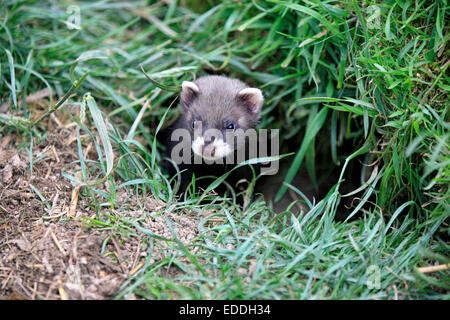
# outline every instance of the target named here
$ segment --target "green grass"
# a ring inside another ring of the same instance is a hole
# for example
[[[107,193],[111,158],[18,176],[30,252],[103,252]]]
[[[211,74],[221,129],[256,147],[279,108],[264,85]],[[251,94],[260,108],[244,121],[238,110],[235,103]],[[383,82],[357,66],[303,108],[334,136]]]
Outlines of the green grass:
[[[287,1],[175,1],[147,5],[146,1],[120,2],[81,2],[3,1],[0,10],[0,103],[8,103],[8,114],[0,114],[0,135],[15,131],[27,136],[30,148],[36,139],[45,139],[47,131],[34,120],[26,102],[26,96],[47,88],[61,98],[50,101],[51,106],[65,105],[66,99],[80,108],[82,116],[73,114],[80,131],[90,136],[99,155],[97,163],[85,163],[79,133],[78,140],[84,195],[98,211],[99,226],[108,224],[124,238],[142,236],[149,250],[163,242],[176,249],[163,260],[147,263],[119,290],[118,299],[131,292],[149,299],[191,298],[244,299],[449,299],[450,273],[445,271],[422,275],[416,267],[449,262],[449,189],[450,167],[449,140],[449,34],[447,1],[308,1],[295,3]],[[324,197],[310,204],[310,211],[296,217],[288,211],[276,217],[264,201],[251,202],[243,211],[231,202],[214,196],[211,204],[196,205],[201,195],[194,195],[184,201],[175,202],[171,183],[162,170],[162,147],[156,133],[178,116],[174,92],[182,82],[207,73],[217,73],[237,77],[262,89],[266,98],[260,127],[280,129],[282,151],[296,154],[281,160],[290,166],[278,196],[282,196],[301,167],[305,167],[314,185],[328,178],[332,171],[340,170],[340,178]],[[142,227],[139,221],[106,215],[102,208],[116,203],[116,190],[125,187],[140,195],[152,195],[166,202],[168,206],[159,213],[213,210],[212,215],[222,221],[213,228],[207,226],[207,216],[199,224],[200,236],[186,248],[176,237],[176,225],[172,223],[175,240],[161,239]],[[358,198],[350,215],[359,219],[342,222],[333,219],[342,200],[357,194],[343,191],[349,174],[361,176]],[[66,8],[71,4],[79,4],[82,30],[69,29],[65,23],[71,17]],[[372,265],[380,272],[380,286],[374,289],[367,285]],[[185,271],[183,275],[166,278],[164,268],[175,266]],[[348,170],[360,161],[371,166],[362,166],[360,173]],[[109,193],[99,190],[97,184],[109,182]],[[101,144],[96,143],[92,127],[100,132]],[[64,174],[73,181],[77,181],[72,171]],[[195,247],[201,249],[193,256],[188,249]],[[155,82],[148,80],[140,65]]]

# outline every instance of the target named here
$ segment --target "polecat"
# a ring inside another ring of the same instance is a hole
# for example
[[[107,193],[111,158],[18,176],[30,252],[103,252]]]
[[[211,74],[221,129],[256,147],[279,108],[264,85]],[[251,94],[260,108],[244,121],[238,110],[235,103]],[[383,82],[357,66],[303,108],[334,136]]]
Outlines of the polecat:
[[[244,159],[236,159],[241,150],[248,146],[248,140],[240,139],[244,133],[256,128],[259,118],[264,99],[260,89],[250,87],[241,81],[221,76],[204,76],[192,82],[184,81],[182,85],[180,110],[181,115],[171,130],[167,143],[167,152],[170,158],[176,162],[181,172],[181,184],[177,194],[184,194],[191,181],[194,174],[196,178],[195,187],[205,189],[214,179],[204,179],[196,180],[200,177],[210,176],[219,177],[231,170],[241,161],[249,158],[249,150],[245,150]],[[251,180],[253,175],[251,168],[247,166],[242,166],[230,173],[226,180],[232,187],[236,187],[236,183],[242,179]],[[220,193],[227,189],[223,187],[214,189]],[[169,171],[172,175],[176,172],[174,167]]]

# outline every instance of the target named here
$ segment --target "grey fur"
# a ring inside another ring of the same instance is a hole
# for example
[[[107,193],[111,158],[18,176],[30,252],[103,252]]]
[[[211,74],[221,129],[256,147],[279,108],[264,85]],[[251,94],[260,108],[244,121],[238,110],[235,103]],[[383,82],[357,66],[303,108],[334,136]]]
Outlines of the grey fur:
[[[251,114],[243,101],[238,97],[238,93],[249,86],[240,80],[219,76],[206,76],[193,81],[200,88],[198,93],[188,97],[182,100],[182,109],[185,122],[184,127],[189,128],[192,121],[196,120],[201,121],[204,130],[211,128],[222,130],[226,124],[232,122],[236,128],[248,129],[256,127],[259,119],[259,112]]]

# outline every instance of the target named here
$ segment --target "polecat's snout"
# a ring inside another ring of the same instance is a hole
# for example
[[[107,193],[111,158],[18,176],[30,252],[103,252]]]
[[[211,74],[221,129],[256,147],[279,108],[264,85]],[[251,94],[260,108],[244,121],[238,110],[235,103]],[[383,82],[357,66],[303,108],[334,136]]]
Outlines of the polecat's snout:
[[[212,136],[206,139],[202,136],[197,136],[192,143],[192,149],[194,153],[200,156],[207,160],[215,160],[219,159],[224,158],[233,152],[234,148],[231,146],[220,137]]]

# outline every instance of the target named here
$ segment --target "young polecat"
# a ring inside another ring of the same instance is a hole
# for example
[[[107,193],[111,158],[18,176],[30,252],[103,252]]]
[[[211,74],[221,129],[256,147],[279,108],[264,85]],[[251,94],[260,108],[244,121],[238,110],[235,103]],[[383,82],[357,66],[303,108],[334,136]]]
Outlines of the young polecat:
[[[177,194],[183,194],[191,182],[194,174],[196,178],[195,188],[206,189],[214,179],[204,179],[196,180],[200,177],[210,176],[219,177],[233,169],[238,163],[249,158],[249,150],[245,150],[243,160],[241,151],[248,147],[248,139],[240,139],[248,129],[254,129],[258,123],[260,111],[264,100],[261,90],[256,88],[251,88],[241,81],[220,76],[204,76],[192,82],[186,81],[182,82],[181,103],[181,116],[172,128],[168,138],[167,147],[168,156],[177,164],[181,174],[181,184]],[[242,166],[231,172],[225,181],[235,188],[237,182],[243,179],[250,181],[253,175],[251,168],[247,166]],[[222,186],[214,190],[221,194],[226,188]],[[173,166],[170,171],[172,176],[176,172]],[[237,156],[241,156],[240,161]]]

